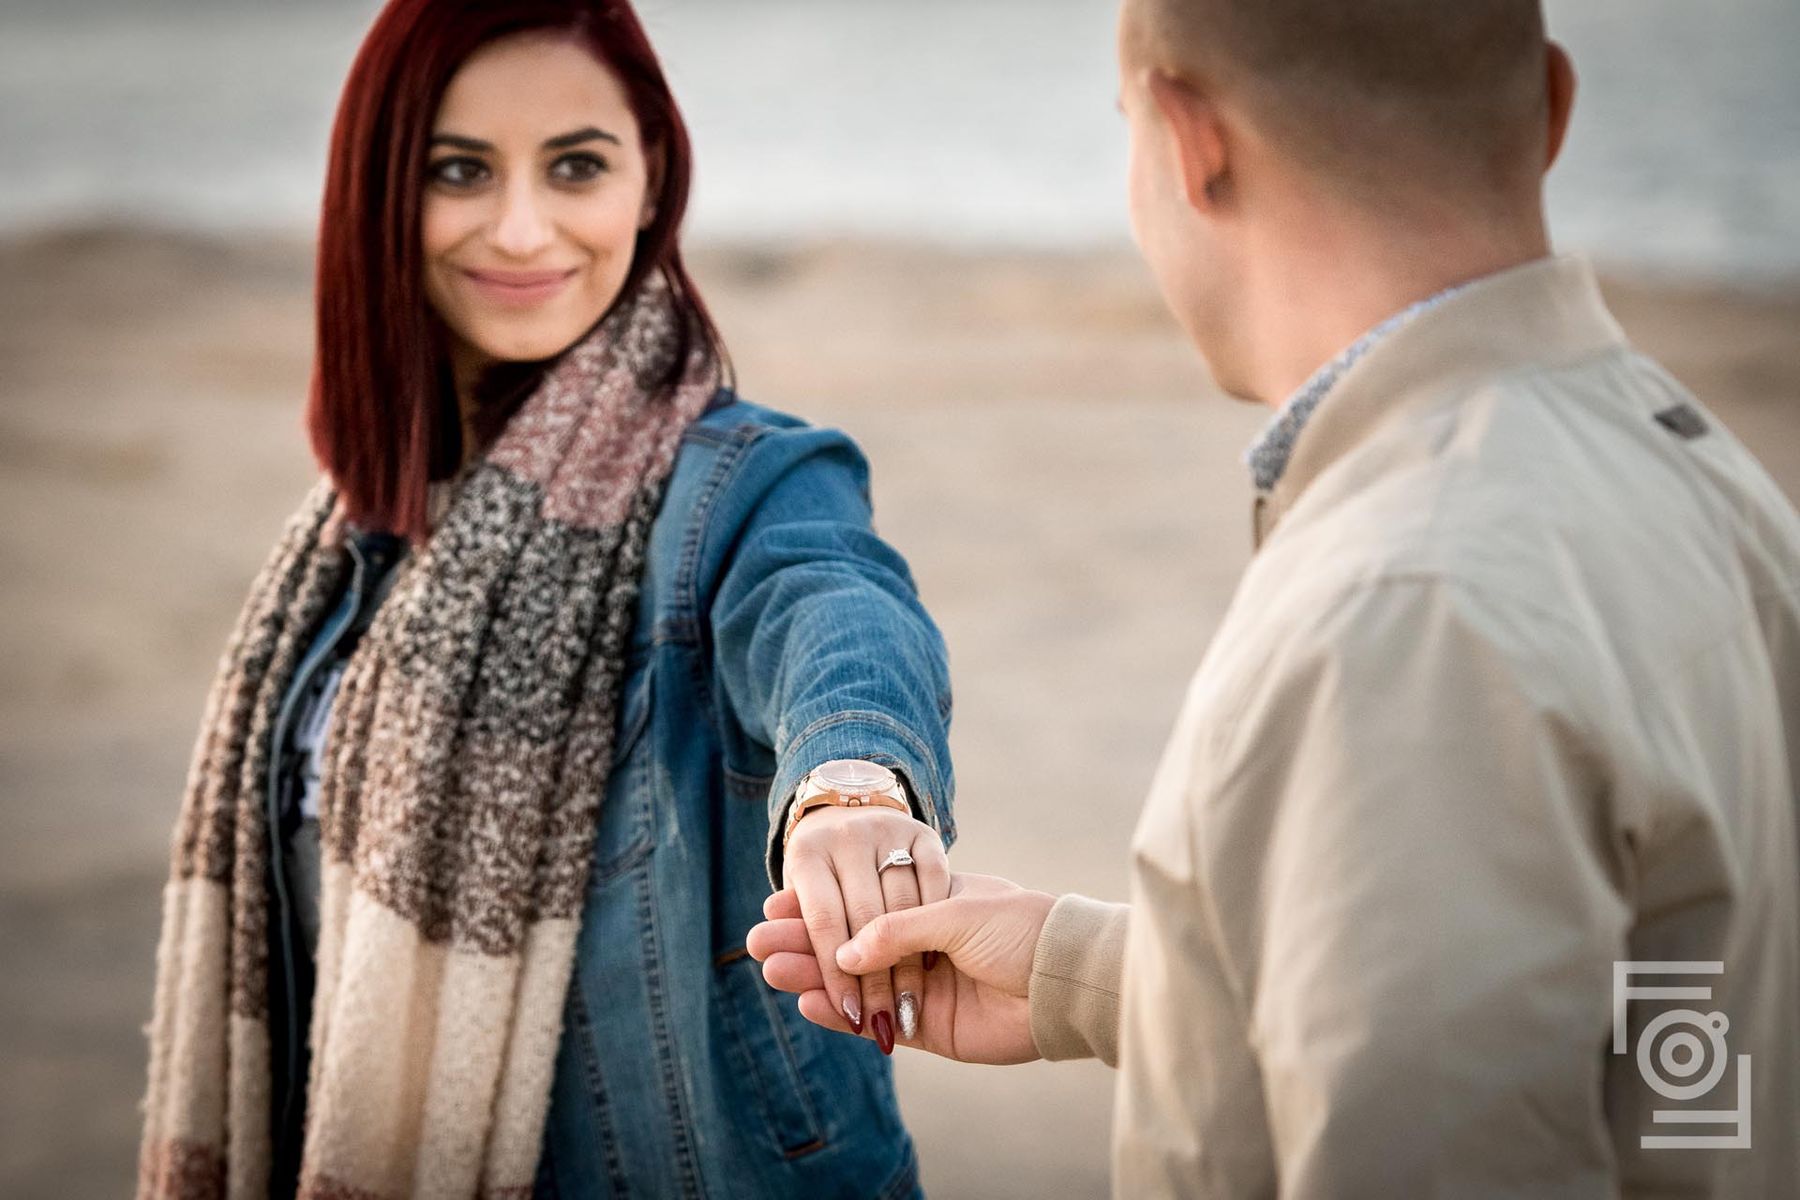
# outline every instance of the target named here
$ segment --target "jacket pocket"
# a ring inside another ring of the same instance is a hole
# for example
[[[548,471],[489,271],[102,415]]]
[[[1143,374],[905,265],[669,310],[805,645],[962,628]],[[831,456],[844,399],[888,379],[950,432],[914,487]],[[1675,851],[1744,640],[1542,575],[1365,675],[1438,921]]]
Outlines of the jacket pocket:
[[[589,885],[595,889],[631,869],[653,850],[655,843],[656,774],[651,751],[652,740],[647,736],[654,693],[652,665],[649,661],[630,673],[621,696],[620,720],[598,822],[594,862]]]
[[[759,965],[740,949],[722,957],[716,966],[715,994],[728,1041],[733,1070],[748,1106],[762,1122],[771,1145],[787,1159],[797,1159],[826,1148],[827,1143],[774,993],[762,980]]]

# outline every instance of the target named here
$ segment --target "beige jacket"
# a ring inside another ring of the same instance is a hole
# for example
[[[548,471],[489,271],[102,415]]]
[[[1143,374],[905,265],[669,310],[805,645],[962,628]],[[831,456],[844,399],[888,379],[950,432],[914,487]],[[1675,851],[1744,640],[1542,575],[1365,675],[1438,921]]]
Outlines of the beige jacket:
[[[1066,897],[1046,925],[1031,984],[1032,1030],[1046,1058],[1097,1055],[1119,1065],[1114,1183],[1120,1197],[1800,1196],[1800,805],[1800,517],[1739,443],[1664,372],[1628,347],[1583,263],[1558,258],[1480,281],[1385,340],[1343,378],[1306,427],[1284,477],[1259,515],[1261,546],[1195,679],[1138,828],[1131,908]],[[1616,962],[1722,962],[1722,971],[1626,981],[1711,990],[1683,1000],[1626,997],[1623,1053],[1613,1053]],[[1750,1148],[1645,1148],[1644,1136],[1731,1137],[1735,1123],[1656,1123],[1659,1110],[1741,1110]],[[1640,1072],[1638,1049],[1648,1039],[1645,1059],[1665,1090],[1700,1084],[1686,1103],[1666,1098]],[[1720,1037],[1727,1051],[1723,1076],[1707,1084]]]

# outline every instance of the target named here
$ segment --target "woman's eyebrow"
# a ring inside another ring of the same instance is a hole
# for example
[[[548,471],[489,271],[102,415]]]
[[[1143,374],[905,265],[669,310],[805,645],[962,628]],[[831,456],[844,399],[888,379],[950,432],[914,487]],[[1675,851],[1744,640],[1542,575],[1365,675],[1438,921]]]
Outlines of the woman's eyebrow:
[[[565,149],[588,141],[599,140],[610,142],[616,146],[622,146],[621,140],[613,134],[593,126],[590,126],[546,140],[544,144],[545,149]]]
[[[619,137],[592,125],[547,139],[543,144],[544,149],[559,150],[596,140],[609,142],[617,146],[623,146]],[[452,133],[441,132],[433,135],[430,142],[433,147],[442,145],[477,153],[492,152],[495,148],[492,143]]]

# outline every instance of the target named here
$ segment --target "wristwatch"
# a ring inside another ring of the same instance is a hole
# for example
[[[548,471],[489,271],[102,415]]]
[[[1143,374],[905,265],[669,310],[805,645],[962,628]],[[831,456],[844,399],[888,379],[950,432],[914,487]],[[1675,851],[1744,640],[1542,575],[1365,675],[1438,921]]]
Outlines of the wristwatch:
[[[826,762],[803,777],[792,802],[783,835],[784,850],[800,819],[808,812],[824,806],[858,807],[877,806],[891,808],[910,815],[912,811],[903,783],[893,771],[883,766],[862,760],[843,759]]]

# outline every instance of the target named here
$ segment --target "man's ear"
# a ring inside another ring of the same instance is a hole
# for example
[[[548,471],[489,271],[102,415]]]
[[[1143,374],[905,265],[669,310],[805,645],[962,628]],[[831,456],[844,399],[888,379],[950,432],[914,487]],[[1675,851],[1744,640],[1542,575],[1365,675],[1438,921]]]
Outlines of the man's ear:
[[[1185,196],[1190,206],[1199,211],[1208,211],[1217,207],[1229,182],[1230,166],[1226,139],[1217,108],[1208,98],[1186,81],[1165,72],[1152,70],[1148,80],[1150,94],[1169,131]]]
[[[1560,44],[1550,41],[1547,47],[1547,115],[1548,127],[1547,154],[1544,168],[1547,172],[1558,158],[1566,137],[1576,96],[1578,81],[1572,59]]]
[[[657,147],[646,155],[646,185],[639,225],[640,232],[648,229],[655,221],[661,200],[666,174],[666,151],[661,147]]]

